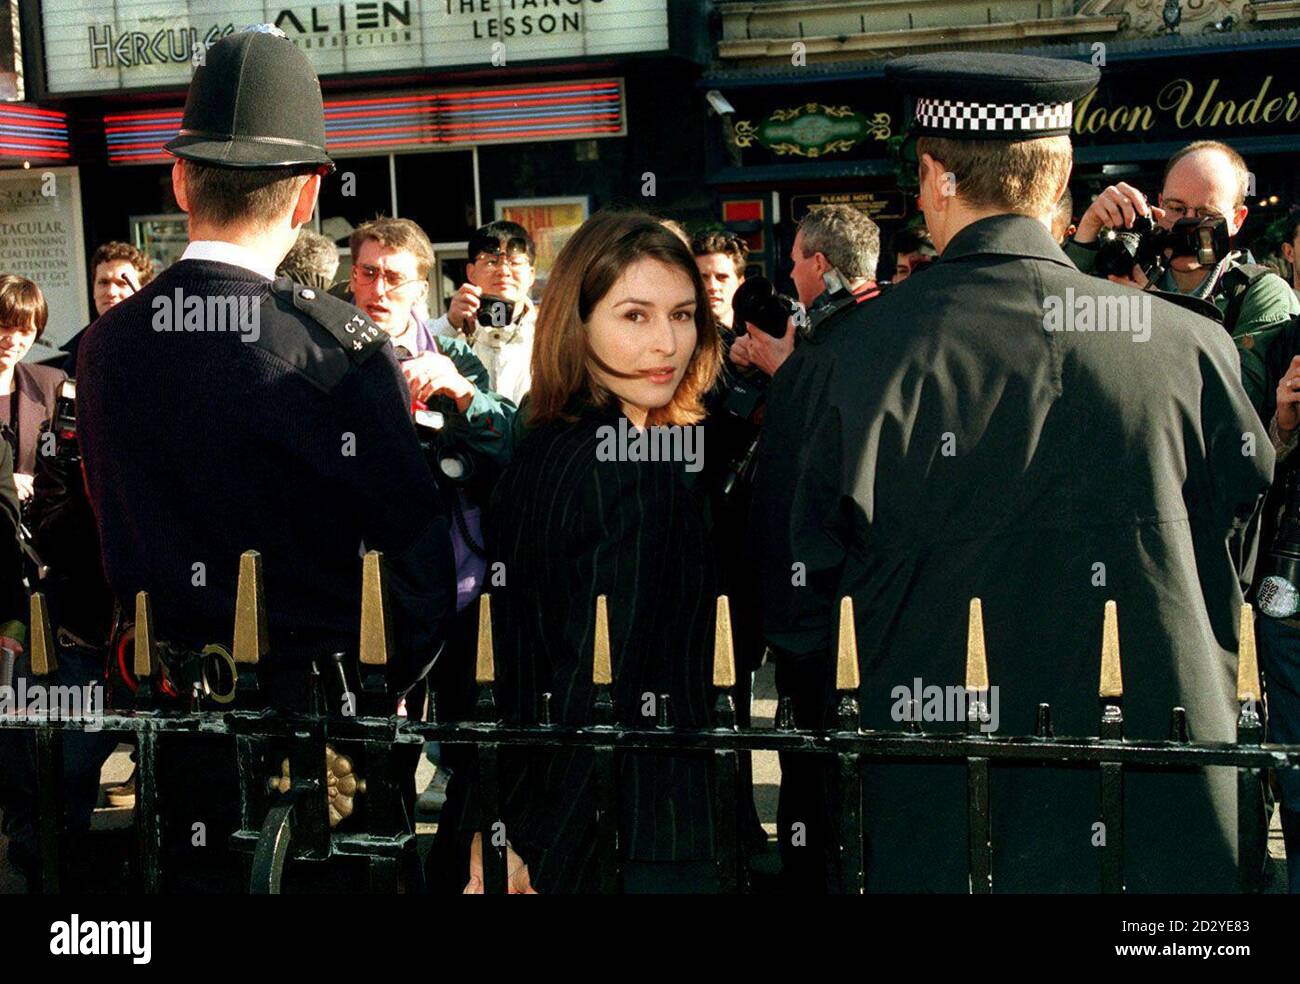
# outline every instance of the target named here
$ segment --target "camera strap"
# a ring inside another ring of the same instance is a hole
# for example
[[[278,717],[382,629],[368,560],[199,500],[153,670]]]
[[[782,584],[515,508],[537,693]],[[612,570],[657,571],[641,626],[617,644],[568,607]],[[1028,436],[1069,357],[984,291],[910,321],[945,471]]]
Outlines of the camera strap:
[[[1230,290],[1228,303],[1224,313],[1224,324],[1231,334],[1234,331],[1246,298],[1252,286],[1272,271],[1268,267],[1256,264],[1240,264],[1227,271],[1223,276],[1221,283]]]

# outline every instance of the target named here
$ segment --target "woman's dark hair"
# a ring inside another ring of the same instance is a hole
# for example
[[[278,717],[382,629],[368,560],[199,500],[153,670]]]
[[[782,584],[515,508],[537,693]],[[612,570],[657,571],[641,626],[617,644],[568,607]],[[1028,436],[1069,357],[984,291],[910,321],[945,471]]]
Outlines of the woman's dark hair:
[[[554,419],[568,419],[576,396],[596,406],[611,406],[616,398],[593,376],[592,367],[600,366],[590,348],[587,324],[594,309],[632,263],[650,257],[683,272],[691,280],[695,295],[696,346],[687,370],[670,403],[649,413],[647,424],[693,424],[704,417],[703,398],[712,386],[721,367],[721,344],[698,269],[688,246],[657,219],[639,211],[607,211],[592,216],[569,238],[552,268],[538,316],[532,356],[529,425],[538,425]]]
[[[497,220],[481,227],[472,234],[468,242],[467,254],[469,263],[474,263],[479,253],[525,253],[531,263],[535,263],[536,255],[535,244],[525,228],[517,223],[506,220]]]
[[[0,327],[10,327],[35,328],[37,340],[43,335],[48,317],[48,306],[41,290],[33,281],[14,274],[2,274],[0,278]]]

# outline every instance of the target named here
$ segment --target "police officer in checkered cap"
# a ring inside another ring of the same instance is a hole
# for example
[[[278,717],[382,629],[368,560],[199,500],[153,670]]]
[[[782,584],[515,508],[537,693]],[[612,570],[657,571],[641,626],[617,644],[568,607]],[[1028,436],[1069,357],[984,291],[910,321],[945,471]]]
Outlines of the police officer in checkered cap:
[[[916,162],[920,207],[940,257],[924,277],[911,278],[803,345],[774,381],[791,390],[769,413],[759,469],[781,467],[772,449],[796,448],[793,482],[758,482],[754,510],[763,551],[765,631],[770,645],[833,668],[839,600],[854,598],[863,726],[898,731],[917,707],[926,731],[962,731],[968,724],[926,698],[927,690],[963,684],[970,600],[981,598],[991,684],[978,725],[986,734],[1031,735],[1039,702],[1050,703],[1056,733],[1097,736],[1099,660],[1105,603],[1117,601],[1126,737],[1167,738],[1171,707],[1182,706],[1198,739],[1233,741],[1243,532],[1270,480],[1274,451],[1241,385],[1233,342],[1218,324],[1156,297],[1078,272],[1051,237],[1051,215],[1070,178],[1072,105],[1097,83],[1096,68],[1068,60],[967,52],[899,58],[885,70],[908,98],[908,147]],[[1234,891],[1237,883],[1235,778],[1228,775],[1126,776],[1124,880],[1129,891]],[[1095,772],[1007,767],[992,779],[993,889],[1001,891],[1097,891],[1100,887],[1099,838]],[[965,766],[870,766],[864,802],[869,890],[968,892]],[[802,563],[806,586],[791,587],[791,563]],[[793,424],[777,407],[801,407]]]

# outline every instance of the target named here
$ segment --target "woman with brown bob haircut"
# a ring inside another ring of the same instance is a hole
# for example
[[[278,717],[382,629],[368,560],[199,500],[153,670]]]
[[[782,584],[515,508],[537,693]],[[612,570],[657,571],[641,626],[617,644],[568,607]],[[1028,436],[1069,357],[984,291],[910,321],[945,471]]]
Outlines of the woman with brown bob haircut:
[[[39,285],[16,274],[0,274],[0,422],[14,446],[14,477],[20,499],[27,502],[34,493],[34,479],[40,430],[52,417],[60,386],[66,377],[63,372],[52,367],[21,361],[45,332],[48,318],[48,306]]]
[[[710,668],[716,584],[711,549],[699,507],[682,480],[683,461],[697,460],[702,402],[720,367],[719,340],[690,248],[657,220],[641,213],[597,213],[574,234],[556,260],[541,308],[533,348],[529,432],[495,489],[487,525],[491,558],[504,563],[505,583],[491,590],[499,701],[506,720],[535,723],[544,692],[555,724],[594,724],[592,672],[597,596],[607,595],[615,716],[625,726],[652,727],[666,700],[670,722],[689,727],[710,725]],[[626,892],[712,891],[718,887],[708,763],[697,756],[637,753],[617,759],[620,875]],[[504,813],[511,892],[586,892],[598,889],[601,875],[595,855],[597,800],[591,752],[565,749],[502,755]],[[634,449],[638,438],[670,437],[650,447],[688,449],[683,455],[645,454]],[[481,852],[475,839],[466,891],[481,891]]]

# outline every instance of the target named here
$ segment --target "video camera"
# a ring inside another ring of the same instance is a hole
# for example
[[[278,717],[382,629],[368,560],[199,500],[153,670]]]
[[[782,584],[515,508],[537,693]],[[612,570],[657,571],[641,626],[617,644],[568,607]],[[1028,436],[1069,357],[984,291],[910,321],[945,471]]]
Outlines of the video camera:
[[[1230,236],[1224,217],[1189,217],[1179,220],[1169,229],[1157,226],[1151,216],[1138,215],[1131,229],[1103,229],[1094,271],[1097,275],[1131,277],[1134,266],[1141,268],[1145,277],[1154,282],[1164,273],[1170,260],[1183,256],[1194,256],[1201,265],[1214,266],[1231,252]]]

